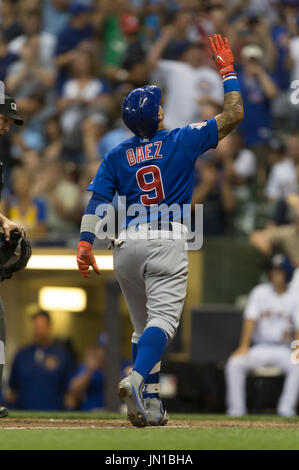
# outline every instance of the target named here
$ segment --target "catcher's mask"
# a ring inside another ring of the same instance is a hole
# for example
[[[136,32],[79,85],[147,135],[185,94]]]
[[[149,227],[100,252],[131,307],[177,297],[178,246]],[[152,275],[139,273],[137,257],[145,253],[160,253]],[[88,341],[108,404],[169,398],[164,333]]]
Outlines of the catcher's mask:
[[[10,241],[5,240],[5,236],[4,232],[0,232],[0,280],[3,281],[7,279],[11,278],[14,273],[21,270],[25,268],[31,255],[31,245],[26,236],[22,236],[18,230],[14,230],[10,232]]]

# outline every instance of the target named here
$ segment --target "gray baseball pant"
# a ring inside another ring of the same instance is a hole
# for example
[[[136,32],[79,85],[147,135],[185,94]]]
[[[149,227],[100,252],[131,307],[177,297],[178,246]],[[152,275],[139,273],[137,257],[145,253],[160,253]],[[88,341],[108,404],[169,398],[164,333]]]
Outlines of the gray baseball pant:
[[[188,270],[188,253],[186,248],[185,235],[178,239],[168,238],[156,239],[157,231],[152,232],[148,231],[146,235],[147,239],[142,238],[122,240],[122,232],[117,242],[121,241],[121,245],[115,245],[113,250],[115,274],[127,304],[134,329],[132,342],[137,343],[145,329],[151,327],[160,327],[167,335],[169,340],[173,338],[178,326],[186,295]],[[163,237],[163,233],[158,235]]]

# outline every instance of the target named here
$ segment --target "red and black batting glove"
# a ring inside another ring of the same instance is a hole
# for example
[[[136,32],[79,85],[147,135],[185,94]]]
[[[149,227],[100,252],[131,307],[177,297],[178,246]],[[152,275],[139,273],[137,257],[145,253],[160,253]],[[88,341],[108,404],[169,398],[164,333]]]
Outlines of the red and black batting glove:
[[[100,274],[100,270],[97,265],[95,258],[92,252],[92,244],[86,241],[79,241],[78,245],[77,256],[77,262],[78,268],[82,276],[86,278],[89,278],[89,268],[91,265],[93,269],[98,275]]]
[[[213,37],[209,37],[210,45],[213,53],[216,66],[219,74],[223,76],[229,73],[234,73],[234,58],[227,38],[225,36],[224,41],[220,34],[214,34]]]

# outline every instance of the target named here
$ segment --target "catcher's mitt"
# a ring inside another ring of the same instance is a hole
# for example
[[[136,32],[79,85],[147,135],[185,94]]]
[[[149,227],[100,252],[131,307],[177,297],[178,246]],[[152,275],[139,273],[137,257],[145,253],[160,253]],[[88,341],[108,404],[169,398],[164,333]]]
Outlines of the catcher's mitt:
[[[16,272],[21,270],[25,268],[31,255],[31,245],[26,236],[22,237],[22,235],[16,230],[10,231],[10,240],[8,241],[5,240],[5,234],[2,232],[0,232],[0,280],[3,281],[10,278]]]

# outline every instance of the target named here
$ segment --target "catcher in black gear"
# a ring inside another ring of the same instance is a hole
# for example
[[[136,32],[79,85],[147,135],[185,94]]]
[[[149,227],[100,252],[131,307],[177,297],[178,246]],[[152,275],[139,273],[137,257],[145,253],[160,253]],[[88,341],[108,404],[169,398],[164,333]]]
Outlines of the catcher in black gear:
[[[16,271],[25,267],[30,256],[29,251],[31,252],[28,240],[25,246],[22,240],[26,238],[23,229],[0,213],[0,226],[2,229],[2,233],[0,237],[1,241],[1,280],[8,279]],[[23,119],[18,115],[16,103],[10,96],[0,94],[0,136],[4,135],[9,131],[12,124],[23,125]],[[0,299],[0,390],[2,383],[2,378],[4,363],[5,335],[5,323],[3,306]],[[8,415],[6,407],[0,406],[0,418]],[[2,187],[2,164],[0,167],[0,194]]]
[[[8,241],[4,232],[0,232],[0,280],[3,281],[12,277],[12,274],[25,268],[31,255],[31,246],[24,232],[22,236],[22,234],[19,230],[15,229],[10,232],[10,238]]]

